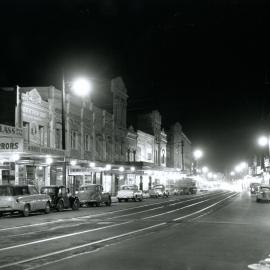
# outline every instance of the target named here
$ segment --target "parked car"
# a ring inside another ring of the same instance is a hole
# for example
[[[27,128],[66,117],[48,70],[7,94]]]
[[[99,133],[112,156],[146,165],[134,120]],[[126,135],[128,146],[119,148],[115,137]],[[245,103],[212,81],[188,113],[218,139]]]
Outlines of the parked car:
[[[197,187],[193,186],[189,187],[182,187],[180,190],[180,195],[188,195],[197,194]]]
[[[144,190],[146,191],[143,191],[143,198],[145,199],[146,198],[150,198],[150,195],[148,190]]]
[[[149,191],[150,197],[158,198],[161,197],[167,197],[169,196],[169,192],[166,190],[164,185],[156,185],[151,189]]]
[[[45,186],[41,188],[41,194],[46,194],[50,196],[51,198],[51,202],[50,206],[58,211],[62,211],[65,209],[71,208],[74,210],[78,210],[80,206],[80,204],[79,200],[77,196],[72,196],[69,191],[69,189],[64,186]]]
[[[81,207],[82,205],[93,206],[91,205],[101,206],[101,204],[105,204],[107,206],[111,206],[111,197],[110,193],[106,192],[103,192],[103,188],[102,185],[96,184],[90,184],[88,185],[84,185],[80,187],[76,194],[78,197]]]
[[[122,185],[120,188],[120,189],[117,194],[117,198],[120,203],[123,200],[127,201],[126,202],[130,199],[136,201],[142,201],[143,199],[143,193],[141,189],[140,191],[137,185]]]
[[[258,187],[258,190],[256,194],[256,200],[257,202],[264,201],[270,201],[270,185],[262,185]]]
[[[260,183],[250,183],[250,193],[252,194],[256,194],[260,186]]]
[[[50,211],[50,207],[51,199],[47,194],[39,194],[39,193],[35,186],[31,185],[14,185],[16,186],[8,185],[0,185],[0,217],[4,213],[22,213],[22,215],[26,217],[29,216],[30,212],[38,211],[43,210],[47,215]]]

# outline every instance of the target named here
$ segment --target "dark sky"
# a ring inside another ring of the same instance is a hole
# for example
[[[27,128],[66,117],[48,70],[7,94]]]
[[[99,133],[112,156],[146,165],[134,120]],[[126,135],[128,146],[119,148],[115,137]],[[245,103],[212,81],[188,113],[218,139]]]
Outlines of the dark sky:
[[[270,15],[270,7],[267,1],[210,0],[206,1],[179,0],[175,1],[165,0],[146,1],[138,0],[131,1],[95,0],[57,0],[52,1],[32,0],[0,0],[0,29],[1,39],[0,62],[0,85],[50,85],[61,86],[61,76],[63,67],[69,76],[82,73],[97,79],[97,84],[119,75],[123,77],[127,87],[129,96],[129,113],[133,114],[148,110],[156,109],[161,112],[165,129],[176,120],[180,122],[195,147],[199,146],[206,152],[202,162],[217,170],[223,170],[258,152],[256,144],[256,136],[264,132],[269,128],[270,98],[269,90],[265,84],[265,76],[270,67]]]

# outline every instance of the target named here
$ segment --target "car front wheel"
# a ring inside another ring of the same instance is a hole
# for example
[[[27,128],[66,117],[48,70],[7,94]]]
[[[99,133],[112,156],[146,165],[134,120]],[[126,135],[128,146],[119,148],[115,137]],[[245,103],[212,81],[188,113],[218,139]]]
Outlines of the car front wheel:
[[[112,203],[110,196],[108,200],[105,204],[107,205],[105,206],[111,206],[111,202]]]
[[[28,217],[30,213],[30,209],[29,205],[25,205],[22,213],[24,217]]]
[[[72,206],[72,210],[79,210],[80,203],[79,200],[75,200]]]
[[[64,210],[64,206],[63,201],[59,201],[57,204],[57,208],[56,206],[57,210],[58,211],[60,212]]]
[[[50,204],[48,201],[45,206],[44,212],[45,214],[49,214],[50,212]]]

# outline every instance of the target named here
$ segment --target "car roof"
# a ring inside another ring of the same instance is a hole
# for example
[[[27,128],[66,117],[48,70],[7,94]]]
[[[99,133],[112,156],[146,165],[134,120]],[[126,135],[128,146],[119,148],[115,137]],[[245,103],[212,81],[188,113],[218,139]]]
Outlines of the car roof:
[[[48,186],[44,186],[41,188],[59,188],[64,187],[66,186],[60,185],[50,185]]]

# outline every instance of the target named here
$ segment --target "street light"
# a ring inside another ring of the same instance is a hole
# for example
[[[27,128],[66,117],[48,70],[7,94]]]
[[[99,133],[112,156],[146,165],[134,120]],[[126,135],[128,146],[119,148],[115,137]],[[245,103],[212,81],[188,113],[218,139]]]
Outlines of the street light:
[[[199,149],[195,150],[193,153],[194,157],[197,161],[199,159],[203,156],[203,152]]]
[[[63,182],[65,186],[66,184],[66,162],[65,158],[66,142],[66,132],[65,117],[65,113],[66,93],[66,85],[67,81],[65,81],[64,73],[63,72],[62,83],[62,149],[64,152],[64,158],[63,177]],[[85,79],[81,78],[77,79],[72,82],[67,82],[69,83],[74,94],[81,96],[85,96],[86,95],[90,92],[91,88],[91,83]]]
[[[204,173],[207,173],[208,171],[208,167],[204,166],[202,169],[203,174]]]
[[[268,138],[266,136],[262,136],[258,138],[258,144],[263,147],[264,147],[268,145]]]
[[[196,149],[193,153],[193,154],[195,161],[196,166],[194,166],[194,171],[197,175],[197,170],[199,167],[198,162],[199,164],[198,160],[203,156],[203,154],[202,150],[198,149]]]

